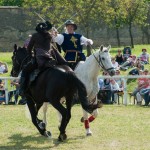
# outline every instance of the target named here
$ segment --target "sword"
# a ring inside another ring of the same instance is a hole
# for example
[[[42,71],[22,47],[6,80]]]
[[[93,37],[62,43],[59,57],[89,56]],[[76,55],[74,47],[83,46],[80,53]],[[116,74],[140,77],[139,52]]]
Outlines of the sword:
[[[72,18],[78,14],[78,12],[77,12],[71,16],[72,17],[67,20],[61,25],[55,30],[57,30],[62,27],[62,26],[66,24],[67,21],[72,19]]]
[[[45,22],[47,21],[36,12],[33,12],[44,22]]]

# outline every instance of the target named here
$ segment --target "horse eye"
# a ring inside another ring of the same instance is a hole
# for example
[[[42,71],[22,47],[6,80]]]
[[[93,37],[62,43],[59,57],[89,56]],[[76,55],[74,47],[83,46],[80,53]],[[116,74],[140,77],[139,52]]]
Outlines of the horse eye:
[[[101,59],[104,60],[106,59],[102,57]]]

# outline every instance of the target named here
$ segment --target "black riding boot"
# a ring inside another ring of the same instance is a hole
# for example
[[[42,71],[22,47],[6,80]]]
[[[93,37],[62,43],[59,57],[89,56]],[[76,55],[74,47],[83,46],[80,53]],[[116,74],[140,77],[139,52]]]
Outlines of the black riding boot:
[[[26,78],[24,76],[20,78],[20,83],[19,94],[20,96],[24,96],[25,95],[26,85]]]

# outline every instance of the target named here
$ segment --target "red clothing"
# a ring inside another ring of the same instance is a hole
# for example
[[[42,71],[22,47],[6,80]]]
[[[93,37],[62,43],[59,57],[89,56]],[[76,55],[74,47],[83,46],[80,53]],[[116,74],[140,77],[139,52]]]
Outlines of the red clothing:
[[[147,78],[138,78],[138,81],[139,85],[144,84],[142,83],[147,83],[149,79]],[[150,85],[145,85],[144,89],[145,88],[146,88]]]

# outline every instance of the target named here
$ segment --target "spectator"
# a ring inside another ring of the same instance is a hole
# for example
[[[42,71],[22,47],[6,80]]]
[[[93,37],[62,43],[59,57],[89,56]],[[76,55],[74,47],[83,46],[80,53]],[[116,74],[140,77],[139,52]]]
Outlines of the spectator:
[[[123,53],[123,58],[124,62],[129,58],[131,54],[130,54],[128,49],[127,48],[124,54]]]
[[[148,80],[148,86],[145,88],[141,90],[140,91],[141,96],[144,98],[145,104],[144,106],[148,106],[150,102],[150,77]],[[147,75],[149,74],[147,69],[145,69],[144,74]]]
[[[3,74],[8,72],[8,68],[6,63],[4,63],[0,62],[0,74]]]
[[[149,54],[148,54],[146,49],[142,49],[142,54],[139,56],[141,61],[145,64],[148,64],[149,62]]]
[[[140,62],[138,63],[137,63],[135,68],[132,69],[129,73],[129,75],[139,75],[139,70],[143,70],[144,68],[144,67]]]
[[[118,51],[118,52],[116,56],[115,55],[116,63],[117,61],[119,65],[123,64],[124,60],[123,56],[121,52],[123,51],[119,50]]]
[[[101,99],[104,104],[112,104],[111,98],[113,90],[114,91],[115,91],[119,90],[119,86],[118,85],[115,81],[114,79],[105,78],[104,80],[102,79],[100,79],[98,80],[99,84],[99,89],[98,98]],[[103,72],[103,76],[106,75],[104,76],[108,76],[110,75],[106,72]]]
[[[137,104],[141,105],[142,101],[142,97],[140,95],[140,91],[148,87],[149,83],[148,82],[148,78],[138,78],[138,85],[136,89],[135,87],[135,89],[131,95],[134,96],[136,96],[137,102]],[[140,70],[139,73],[139,75],[143,75],[144,74],[143,70]]]
[[[4,85],[1,79],[0,80],[0,104],[3,102],[5,102],[5,94]]]
[[[19,95],[19,88],[20,84],[19,86],[19,80],[18,79],[11,81],[11,86],[15,86],[16,89],[12,91],[9,91],[8,95],[9,99],[9,103],[12,98],[14,94],[15,101],[15,104],[17,104]]]
[[[145,69],[144,71],[144,75],[148,75],[149,73],[148,69]]]
[[[111,104],[111,88],[110,79],[100,79],[100,77],[98,81],[99,85],[99,89],[98,98],[105,104]],[[103,76],[107,76],[109,74],[107,72],[103,72]]]
[[[112,57],[111,59],[113,67],[116,69],[120,67],[119,66],[118,62],[116,62],[115,57]]]
[[[120,78],[115,78],[115,81],[117,85],[114,89],[113,91],[112,89],[112,101],[113,103],[117,103],[118,91],[123,91],[124,85],[124,83],[122,79]],[[119,77],[120,73],[120,70],[116,70],[116,77],[118,75]]]
[[[130,67],[131,67],[135,66],[136,60],[136,56],[134,55],[132,56],[131,56],[127,59],[128,60],[124,62],[120,67],[121,70],[126,70]]]

